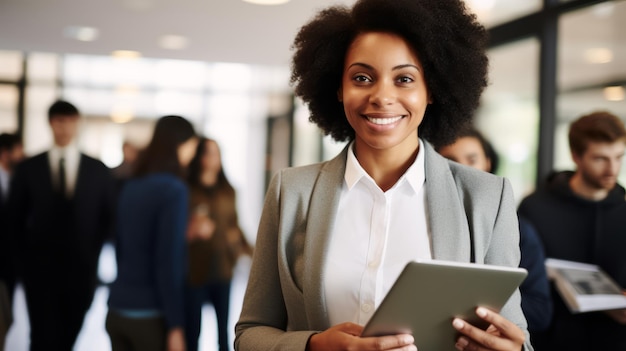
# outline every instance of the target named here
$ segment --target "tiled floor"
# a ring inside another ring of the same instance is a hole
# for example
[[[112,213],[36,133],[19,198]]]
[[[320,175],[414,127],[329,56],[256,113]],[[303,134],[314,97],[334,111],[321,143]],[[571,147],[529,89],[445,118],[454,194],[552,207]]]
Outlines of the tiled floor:
[[[91,308],[88,312],[81,332],[78,337],[74,351],[110,351],[110,342],[104,327],[104,323],[107,310],[106,303],[108,296],[108,291],[107,287],[101,287],[96,292]],[[28,351],[28,341],[29,325],[23,291],[19,286],[15,294],[14,308],[14,322],[7,337],[5,351]],[[230,340],[231,344],[234,337],[234,326],[239,316],[248,276],[250,260],[246,258],[242,258],[236,267],[231,292],[230,329],[231,335]],[[217,351],[217,341],[216,322],[212,306],[208,305],[203,308],[203,322],[200,340],[200,351]],[[109,270],[113,258],[109,255],[113,253],[105,249],[101,261],[101,265],[104,269],[105,274],[110,274]]]

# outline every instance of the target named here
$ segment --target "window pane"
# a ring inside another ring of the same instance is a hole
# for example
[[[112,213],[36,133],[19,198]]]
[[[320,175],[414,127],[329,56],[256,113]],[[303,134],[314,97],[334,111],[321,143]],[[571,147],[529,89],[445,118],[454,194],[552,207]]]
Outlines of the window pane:
[[[465,0],[470,9],[477,14],[478,20],[487,27],[491,27],[538,11],[542,8],[542,0]]]
[[[292,165],[297,166],[309,164],[317,162],[320,160],[320,154],[322,134],[319,128],[308,120],[310,115],[308,108],[298,99],[298,103],[295,108],[293,130],[294,134],[293,139],[293,154]]]
[[[27,155],[33,155],[49,148],[52,144],[52,137],[48,121],[47,114],[48,109],[58,96],[57,91],[54,86],[32,85],[26,89],[26,107],[24,131],[24,150]],[[79,110],[82,105],[78,105]]]
[[[42,82],[49,83],[55,83],[59,78],[59,57],[57,54],[45,53],[32,53],[27,56],[28,63],[28,71],[27,71],[29,83],[38,83]]]
[[[229,63],[215,63],[209,68],[207,79],[209,87],[212,91],[227,92],[242,92],[249,91],[252,85],[253,77],[252,67],[249,65]]]
[[[536,39],[528,39],[490,50],[489,54],[490,62],[490,84],[483,96],[476,120],[476,125],[492,143],[500,158],[497,174],[507,177],[511,181],[516,198],[519,202],[524,196],[534,189],[536,171],[538,135],[538,62],[539,44]]]
[[[154,66],[154,60],[142,59],[118,58],[107,56],[67,55],[64,59],[63,71],[64,77],[64,81],[66,85],[88,85],[97,87],[122,85],[125,86],[151,86],[154,78],[155,71]]]
[[[154,82],[156,86],[172,89],[191,89],[200,90],[204,88],[206,75],[208,70],[208,65],[204,63],[200,62],[176,60],[157,60],[154,66]]]
[[[18,100],[18,91],[16,86],[12,85],[0,85],[0,133],[4,132],[8,132],[12,133],[16,131],[18,126],[17,123],[17,111],[16,111]]]
[[[624,98],[626,85],[626,40],[625,34],[626,1],[603,3],[564,15],[559,22],[558,82],[559,94],[557,102],[557,124],[555,138],[555,169],[559,170],[568,169],[573,170],[574,164],[570,157],[567,136],[570,122],[583,115],[596,110],[607,110],[626,120],[626,102]],[[620,180],[622,184],[626,183],[626,172],[622,170]]]
[[[21,77],[22,73],[22,66],[23,56],[21,52],[13,51],[4,51],[0,50],[0,80],[13,81],[17,81]]]

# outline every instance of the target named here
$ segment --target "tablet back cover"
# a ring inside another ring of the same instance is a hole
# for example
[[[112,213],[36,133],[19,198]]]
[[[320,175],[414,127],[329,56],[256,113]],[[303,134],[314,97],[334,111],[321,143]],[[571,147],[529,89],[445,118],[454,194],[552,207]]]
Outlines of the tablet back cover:
[[[459,317],[485,330],[488,324],[476,316],[475,309],[478,305],[499,311],[528,273],[523,268],[516,268],[477,264],[442,261],[426,261],[408,263],[364,329],[362,336],[376,336],[408,333],[414,335],[416,347],[421,350],[455,350],[454,346],[457,334],[451,323],[454,317]]]

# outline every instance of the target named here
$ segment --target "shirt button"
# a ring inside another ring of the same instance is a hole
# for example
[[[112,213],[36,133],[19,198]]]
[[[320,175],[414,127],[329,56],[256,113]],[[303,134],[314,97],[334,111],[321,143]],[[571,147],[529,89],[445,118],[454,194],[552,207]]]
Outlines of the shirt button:
[[[372,305],[367,303],[363,304],[362,304],[361,308],[363,312],[368,313],[372,311]]]

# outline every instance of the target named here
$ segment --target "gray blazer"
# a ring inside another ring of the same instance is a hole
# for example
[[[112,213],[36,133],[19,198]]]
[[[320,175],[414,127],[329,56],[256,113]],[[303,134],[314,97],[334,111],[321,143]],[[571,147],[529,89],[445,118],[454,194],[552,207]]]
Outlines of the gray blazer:
[[[308,339],[314,333],[328,329],[329,324],[323,290],[324,263],[331,230],[334,224],[345,170],[347,146],[338,156],[327,162],[282,170],[273,177],[266,196],[257,236],[255,252],[241,314],[236,327],[235,349],[240,351],[305,350]],[[427,143],[421,142],[425,156],[427,218],[431,236],[433,259],[483,263],[517,267],[520,261],[518,224],[512,188],[506,179],[459,165],[442,157]],[[526,349],[531,350],[526,321],[521,309],[519,292],[515,292],[500,313],[526,332]]]

